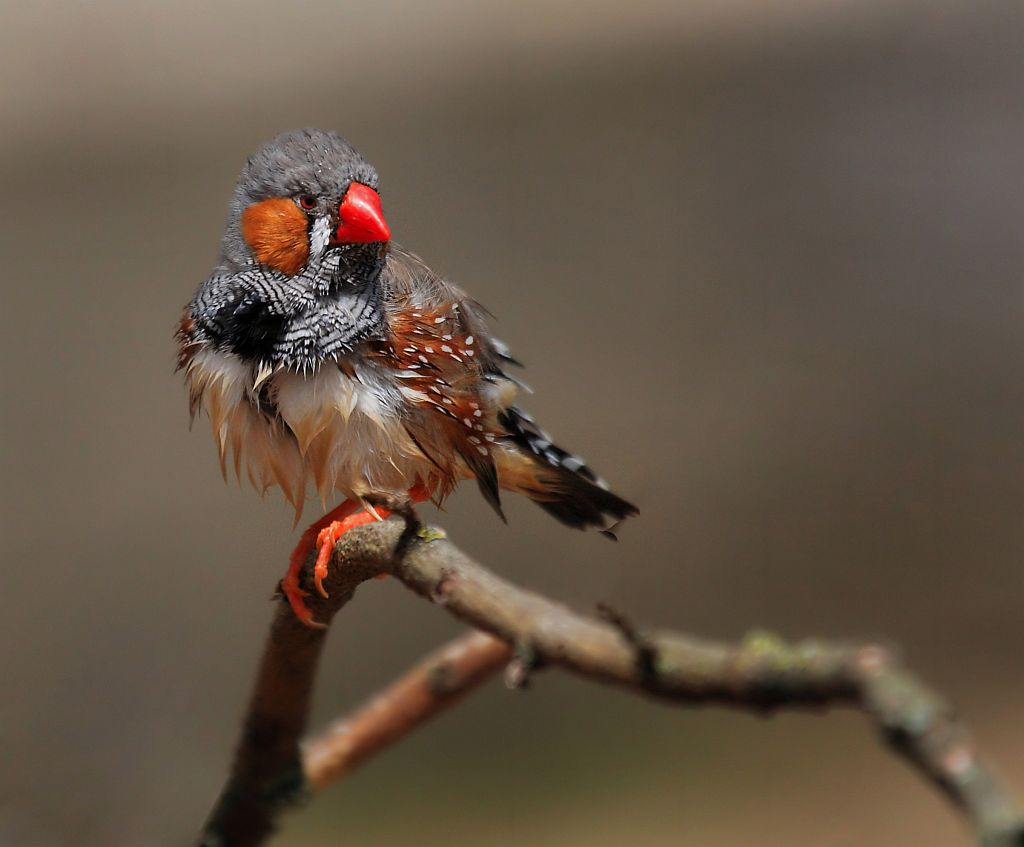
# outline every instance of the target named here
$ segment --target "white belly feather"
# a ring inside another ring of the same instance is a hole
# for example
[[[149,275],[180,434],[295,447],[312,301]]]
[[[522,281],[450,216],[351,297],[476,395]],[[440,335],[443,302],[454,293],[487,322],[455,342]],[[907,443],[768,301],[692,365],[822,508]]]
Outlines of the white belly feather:
[[[209,416],[225,470],[228,452],[232,452],[236,474],[244,464],[254,486],[262,492],[277,484],[300,513],[310,479],[324,503],[333,491],[356,498],[374,493],[402,493],[431,474],[433,466],[409,436],[402,421],[408,409],[401,389],[386,379],[382,367],[370,359],[352,364],[352,378],[330,363],[310,375],[281,370],[266,376],[237,356],[208,349],[197,351],[186,369],[194,410],[204,407]],[[259,407],[261,393],[273,404],[271,409]]]

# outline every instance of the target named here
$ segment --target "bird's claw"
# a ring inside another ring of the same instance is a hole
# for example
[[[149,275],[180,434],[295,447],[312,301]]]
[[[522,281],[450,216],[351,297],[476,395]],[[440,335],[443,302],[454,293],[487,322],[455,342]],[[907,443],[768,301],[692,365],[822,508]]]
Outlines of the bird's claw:
[[[335,545],[344,534],[354,527],[385,519],[394,512],[406,518],[407,530],[418,531],[419,525],[411,504],[429,498],[429,490],[418,482],[406,496],[386,495],[369,497],[358,500],[348,500],[306,530],[292,554],[288,571],[279,588],[298,619],[310,628],[326,628],[315,620],[305,600],[311,594],[300,587],[300,575],[312,549],[317,549],[313,571],[313,583],[318,594],[325,599],[329,595],[323,583],[328,574],[330,561]],[[365,510],[351,514],[360,502]],[[329,521],[334,515],[342,518]]]
[[[327,577],[330,560],[335,545],[342,536],[352,528],[386,518],[390,512],[385,509],[377,509],[372,512],[362,511],[352,515],[340,521],[333,521],[319,532],[316,543],[317,551],[317,557],[314,567],[314,584],[318,593],[325,599],[329,596],[323,584],[323,580]]]
[[[309,596],[309,592],[301,588],[295,575],[289,573],[279,584],[279,589],[286,599],[296,617],[305,625],[311,628],[318,629],[326,628],[325,625],[316,621],[304,598]]]
[[[328,566],[334,545],[341,536],[340,526],[342,522],[334,521],[318,533],[316,544],[317,548],[317,556],[314,568],[314,586],[321,597],[325,598],[329,596],[322,583],[328,572]]]

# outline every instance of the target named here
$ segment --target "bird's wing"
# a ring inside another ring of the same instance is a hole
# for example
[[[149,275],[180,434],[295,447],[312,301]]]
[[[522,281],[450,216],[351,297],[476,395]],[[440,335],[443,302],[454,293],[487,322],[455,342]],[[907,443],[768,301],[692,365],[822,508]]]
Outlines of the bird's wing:
[[[595,526],[605,529],[638,511],[632,504],[612,493],[581,458],[557,446],[527,413],[513,404],[518,388],[526,388],[511,370],[521,366],[504,343],[492,335],[487,324],[488,311],[458,287],[437,275],[417,257],[393,244],[386,270],[389,302],[394,305],[393,327],[411,319],[419,338],[431,333],[436,341],[452,340],[452,344],[429,344],[434,354],[424,352],[424,344],[413,341],[401,350],[422,360],[420,366],[438,368],[444,381],[462,389],[437,403],[440,412],[451,410],[457,450],[469,466],[486,498],[501,515],[498,487],[523,493],[563,523],[580,528]],[[464,419],[455,407],[461,405],[470,415]],[[442,332],[429,333],[435,321]],[[408,340],[414,338],[407,330],[402,337]],[[460,431],[459,423],[471,425]]]

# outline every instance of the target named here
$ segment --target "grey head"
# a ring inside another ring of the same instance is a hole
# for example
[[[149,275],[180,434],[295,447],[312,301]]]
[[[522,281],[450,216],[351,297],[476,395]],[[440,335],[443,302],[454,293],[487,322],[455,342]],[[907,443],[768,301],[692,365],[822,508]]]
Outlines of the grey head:
[[[363,340],[383,333],[384,315],[380,275],[385,263],[390,233],[381,211],[376,170],[341,136],[311,128],[284,133],[254,154],[242,171],[231,202],[218,265],[187,308],[194,323],[193,340],[268,366],[307,370],[351,352]]]

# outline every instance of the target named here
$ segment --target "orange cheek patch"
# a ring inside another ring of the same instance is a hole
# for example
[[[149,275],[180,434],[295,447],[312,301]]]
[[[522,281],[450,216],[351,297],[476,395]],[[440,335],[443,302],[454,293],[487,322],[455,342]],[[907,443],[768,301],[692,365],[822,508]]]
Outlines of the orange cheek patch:
[[[250,205],[243,212],[241,218],[241,230],[243,237],[260,263],[289,275],[295,275],[305,264],[308,258],[307,216],[288,198],[273,198]]]

